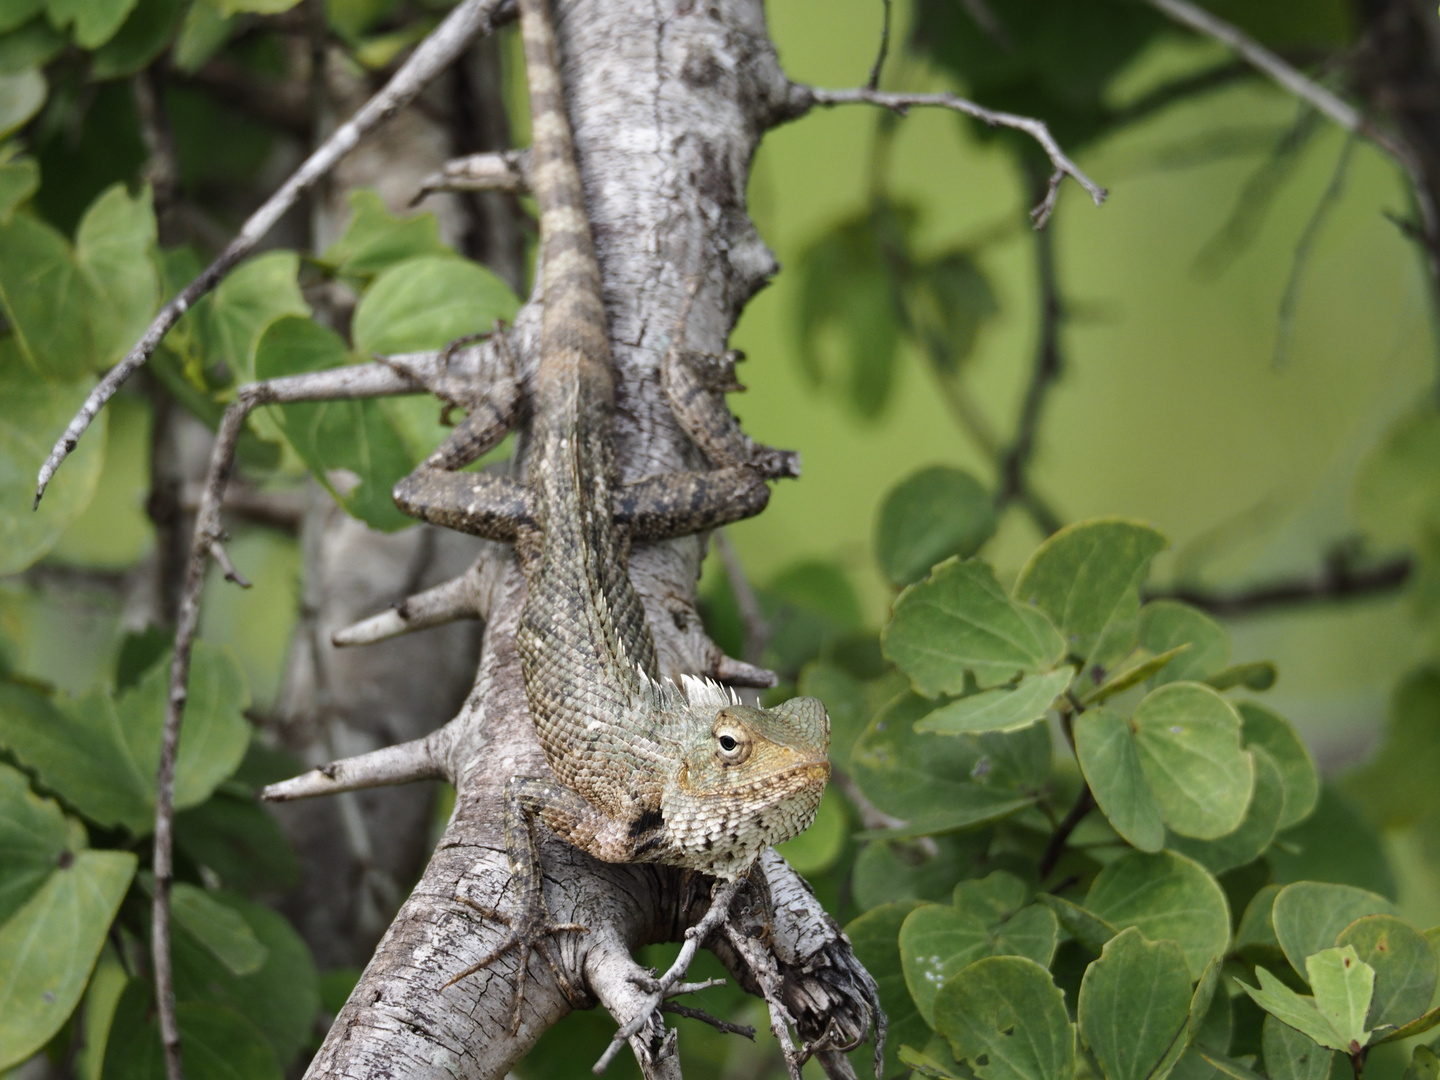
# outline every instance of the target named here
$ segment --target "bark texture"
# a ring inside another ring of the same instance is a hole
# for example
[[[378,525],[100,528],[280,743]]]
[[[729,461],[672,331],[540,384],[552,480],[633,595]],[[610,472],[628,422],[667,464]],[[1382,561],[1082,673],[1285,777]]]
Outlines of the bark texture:
[[[604,279],[617,385],[616,449],[621,481],[702,465],[661,392],[660,367],[691,279],[700,283],[685,335],[688,348],[720,352],[743,305],[777,268],[744,210],[750,160],[762,133],[805,107],[779,67],[759,0],[563,0],[554,5],[573,129]],[[645,943],[677,939],[707,908],[709,879],[664,867],[602,864],[558,841],[542,845],[548,907],[556,921],[585,923],[591,933],[562,935],[555,945],[570,975],[594,1000],[568,1002],[544,962],[532,961],[520,1031],[509,1032],[516,972],[513,954],[448,989],[446,983],[493,948],[502,929],[456,899],[460,894],[504,911],[509,873],[500,826],[502,787],[511,775],[547,775],[526,706],[513,636],[525,587],[508,548],[483,544],[479,613],[486,621],[478,675],[458,716],[428,740],[427,753],[458,789],[454,814],[419,884],[401,909],[309,1069],[310,1077],[501,1077],[550,1025],[573,1007],[601,1003],[623,1021],[642,1000],[631,952]],[[772,1017],[792,1020],[801,1038],[821,1041],[822,1062],[833,1075],[851,1075],[838,1047],[856,1043],[870,1025],[874,986],[803,882],[773,853],[765,857],[740,901],[746,914],[714,947],[744,986],[772,990]],[[716,650],[705,634],[694,601],[705,538],[693,537],[633,549],[628,567],[652,624],[662,671],[671,676],[714,669]],[[675,1040],[652,1024],[630,1040],[648,1076],[678,1076]],[[521,312],[513,340],[527,388],[534,369],[539,310],[533,301]]]

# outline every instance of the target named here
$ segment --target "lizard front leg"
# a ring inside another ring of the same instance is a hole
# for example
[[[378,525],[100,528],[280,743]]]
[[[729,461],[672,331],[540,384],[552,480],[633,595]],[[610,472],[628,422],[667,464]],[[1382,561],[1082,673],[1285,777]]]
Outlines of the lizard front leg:
[[[574,986],[552,950],[549,938],[556,933],[587,933],[589,928],[580,924],[552,922],[544,901],[542,868],[533,829],[535,817],[565,828],[568,824],[581,827],[601,815],[580,796],[554,782],[533,778],[515,777],[508,781],[504,793],[504,838],[516,895],[511,915],[485,906],[460,893],[456,898],[488,919],[506,924],[509,933],[494,949],[446,983],[446,988],[487,967],[513,949],[518,955],[511,1033],[519,1031],[530,953],[537,952],[544,958],[566,998],[576,1007],[583,1005],[585,995]]]

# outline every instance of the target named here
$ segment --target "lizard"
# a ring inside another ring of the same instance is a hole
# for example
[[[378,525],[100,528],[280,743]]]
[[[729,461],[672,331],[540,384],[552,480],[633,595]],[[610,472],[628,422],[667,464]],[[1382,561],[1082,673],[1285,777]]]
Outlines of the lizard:
[[[795,698],[769,709],[741,704],[734,692],[709,680],[682,674],[678,684],[661,676],[650,626],[626,565],[633,541],[693,533],[753,512],[766,478],[798,471],[787,457],[721,431],[705,443],[715,469],[617,489],[613,444],[614,377],[601,279],[573,145],[547,0],[519,0],[533,127],[531,186],[540,210],[540,289],[543,305],[524,488],[495,475],[453,471],[498,440],[493,433],[517,412],[513,363],[501,347],[500,393],[488,407],[477,403],[450,441],[394,490],[398,506],[419,517],[514,544],[527,585],[516,638],[527,704],[552,777],[512,777],[503,791],[504,835],[516,896],[508,914],[459,898],[509,929],[496,948],[451,980],[451,985],[515,949],[519,959],[512,1028],[518,1031],[529,954],[540,952],[571,1001],[578,999],[549,947],[552,935],[586,928],[552,921],[544,904],[535,826],[604,861],[666,863],[732,881],[744,875],[765,848],[796,835],[813,821],[828,775],[828,715],[816,698]],[[672,397],[696,398],[702,378],[671,365]]]

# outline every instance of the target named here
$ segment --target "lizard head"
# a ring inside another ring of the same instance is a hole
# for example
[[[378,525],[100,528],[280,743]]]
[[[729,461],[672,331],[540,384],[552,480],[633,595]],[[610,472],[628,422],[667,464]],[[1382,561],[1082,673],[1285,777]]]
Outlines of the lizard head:
[[[769,710],[691,693],[690,710],[693,721],[680,766],[662,797],[662,811],[672,837],[686,855],[686,864],[729,878],[743,870],[764,848],[798,835],[812,822],[830,772],[828,759],[829,721],[822,704],[814,698],[795,698]]]

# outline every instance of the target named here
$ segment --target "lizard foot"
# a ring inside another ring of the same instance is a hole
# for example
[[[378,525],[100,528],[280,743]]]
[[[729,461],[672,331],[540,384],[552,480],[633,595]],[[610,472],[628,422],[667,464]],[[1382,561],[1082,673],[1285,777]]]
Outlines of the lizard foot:
[[[583,1007],[587,998],[571,981],[552,950],[549,938],[557,933],[589,933],[589,927],[574,923],[556,923],[550,920],[542,902],[522,905],[515,915],[509,915],[479,903],[464,895],[457,895],[458,900],[475,910],[488,920],[499,922],[507,926],[509,931],[504,940],[481,959],[449,980],[441,989],[446,989],[467,977],[486,968],[511,950],[519,952],[511,1030],[512,1036],[518,1032],[531,952],[537,952],[545,959],[562,991],[573,1007]]]

